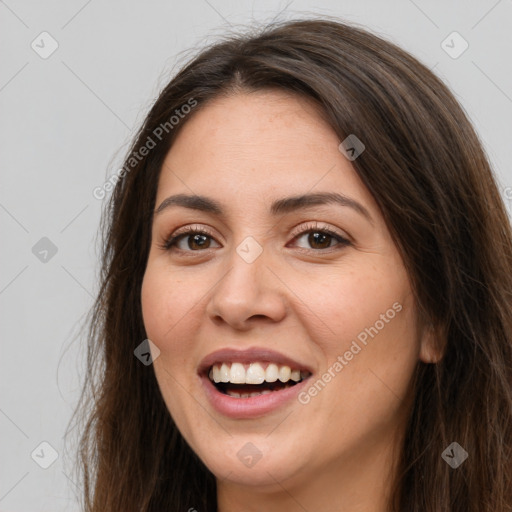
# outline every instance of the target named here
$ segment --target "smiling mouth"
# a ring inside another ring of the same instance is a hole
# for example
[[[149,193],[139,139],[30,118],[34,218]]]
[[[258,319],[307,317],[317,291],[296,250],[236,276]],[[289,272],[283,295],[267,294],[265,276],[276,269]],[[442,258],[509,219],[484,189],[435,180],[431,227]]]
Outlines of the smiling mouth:
[[[235,362],[233,363],[225,362],[212,365],[209,370],[208,375],[210,380],[219,392],[234,398],[248,398],[277,392],[294,386],[310,376],[310,372],[306,370],[293,369],[289,366],[266,362],[257,362],[246,364]]]

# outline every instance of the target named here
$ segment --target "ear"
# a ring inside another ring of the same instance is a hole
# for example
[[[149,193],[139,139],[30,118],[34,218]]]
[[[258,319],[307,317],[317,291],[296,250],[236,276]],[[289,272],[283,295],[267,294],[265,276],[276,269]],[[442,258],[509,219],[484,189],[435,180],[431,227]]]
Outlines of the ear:
[[[439,362],[443,358],[446,345],[446,338],[445,334],[441,328],[436,326],[430,322],[425,322],[422,327],[420,333],[420,360],[425,363],[430,364],[434,364]]]

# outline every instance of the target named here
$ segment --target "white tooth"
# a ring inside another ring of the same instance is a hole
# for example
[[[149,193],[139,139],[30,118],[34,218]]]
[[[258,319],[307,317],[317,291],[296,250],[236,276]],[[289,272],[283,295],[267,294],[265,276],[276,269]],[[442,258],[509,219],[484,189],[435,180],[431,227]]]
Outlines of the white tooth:
[[[240,396],[240,398],[249,398],[249,393],[241,393]]]
[[[227,394],[232,397],[240,398],[240,393],[233,391],[228,391]]]
[[[244,367],[243,364],[239,363],[232,363],[230,371],[230,381],[231,383],[242,384],[246,382],[246,372]]]
[[[214,365],[213,368],[213,379],[215,383],[221,382],[220,381],[220,370],[218,365]]]
[[[225,363],[223,363],[220,368],[220,382],[226,383],[229,382],[230,378],[230,370],[229,366]]]
[[[296,382],[300,381],[301,377],[300,376],[300,370],[295,370],[291,371],[291,379]]]
[[[265,381],[270,382],[276,382],[279,376],[279,372],[278,368],[276,364],[271,363],[267,366],[265,374]]]
[[[265,380],[265,371],[259,363],[251,363],[247,371],[246,370],[245,382],[248,384],[262,384]]]
[[[213,381],[213,368],[214,367],[210,368],[208,376],[209,376],[209,379]]]
[[[261,395],[269,394],[273,391],[269,390],[263,390],[261,393]]]
[[[291,373],[291,368],[288,366],[284,365],[279,368],[279,379],[282,383],[286,382],[290,379]]]

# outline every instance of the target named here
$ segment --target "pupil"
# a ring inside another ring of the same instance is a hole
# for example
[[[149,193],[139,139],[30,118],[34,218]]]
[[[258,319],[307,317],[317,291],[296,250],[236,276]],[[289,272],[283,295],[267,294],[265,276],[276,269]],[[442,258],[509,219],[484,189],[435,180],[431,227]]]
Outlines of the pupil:
[[[331,235],[326,234],[317,232],[313,232],[309,234],[309,243],[313,246],[318,243],[321,247],[329,247],[329,243]],[[200,248],[208,247],[207,243],[208,237],[205,235],[199,234],[195,234],[191,240],[189,236],[189,249],[194,249],[193,245]]]
[[[189,248],[192,249],[193,249],[192,245],[196,243],[199,248],[205,247],[205,242],[207,239],[208,238],[204,235],[200,234],[197,234],[193,236],[192,241],[190,241],[191,239],[189,238]],[[198,239],[202,239],[202,242],[197,243],[198,241]]]
[[[314,233],[310,233],[309,237],[310,237],[309,243],[313,246],[319,243],[322,247],[329,246],[329,243],[326,244],[321,242],[325,242],[325,240],[330,238],[330,235],[316,232],[312,232]]]

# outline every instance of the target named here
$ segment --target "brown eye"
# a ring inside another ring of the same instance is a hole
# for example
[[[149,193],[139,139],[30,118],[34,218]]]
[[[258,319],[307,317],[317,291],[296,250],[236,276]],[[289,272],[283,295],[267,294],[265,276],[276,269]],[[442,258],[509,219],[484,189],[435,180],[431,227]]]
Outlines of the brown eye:
[[[311,232],[308,236],[308,243],[314,248],[320,249],[324,249],[330,247],[330,243],[334,238],[330,235],[325,233],[319,232]]]
[[[210,234],[204,231],[195,229],[191,229],[174,236],[172,236],[167,240],[163,246],[164,249],[169,250],[177,249],[186,252],[197,252],[203,249],[207,249],[211,248],[211,241],[215,239]],[[185,244],[182,243],[186,240]]]
[[[307,236],[307,241],[308,247],[298,246],[306,249],[319,250],[323,250],[338,246],[343,247],[351,244],[347,239],[328,229],[316,229],[309,229],[296,236],[295,239],[297,241]]]
[[[182,237],[188,239],[188,248],[193,250],[200,249],[209,248],[211,239],[207,235],[201,234],[197,234],[193,235],[186,235]]]

